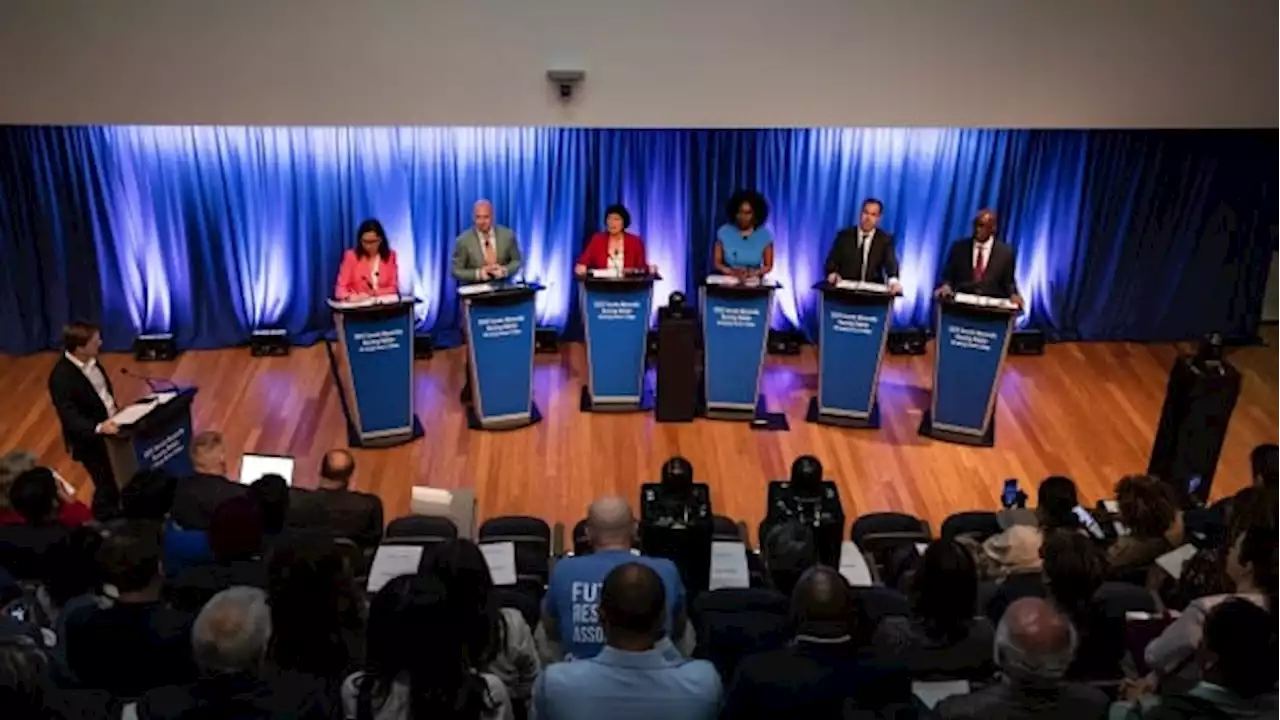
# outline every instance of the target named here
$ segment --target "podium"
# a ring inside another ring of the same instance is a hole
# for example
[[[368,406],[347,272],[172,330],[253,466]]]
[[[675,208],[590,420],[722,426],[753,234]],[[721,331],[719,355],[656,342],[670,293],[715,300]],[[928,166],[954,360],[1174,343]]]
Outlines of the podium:
[[[704,413],[707,418],[753,422],[764,415],[764,400],[759,391],[771,318],[773,293],[780,286],[770,282],[748,283],[714,275],[708,277],[700,289],[700,306],[704,344]]]
[[[1171,371],[1147,472],[1175,486],[1181,496],[1186,493],[1189,479],[1199,476],[1201,480],[1192,500],[1203,502],[1209,497],[1230,418],[1238,399],[1241,386],[1241,373],[1227,362],[1203,362],[1192,356],[1183,355],[1177,359]]]
[[[519,283],[480,283],[460,287],[467,333],[473,401],[468,410],[468,422],[471,429],[500,430],[522,427],[539,421],[542,417],[532,397],[535,332],[535,297],[542,285]]]
[[[878,428],[880,424],[878,398],[878,380],[886,348],[894,296],[886,285],[874,283],[844,281],[834,286],[825,281],[813,286],[819,293],[818,394],[811,399],[806,419],[811,422],[852,428]]]
[[[118,434],[104,436],[109,462],[118,486],[123,488],[139,470],[162,469],[179,478],[190,476],[193,472],[190,450],[192,435],[191,404],[197,391],[193,386],[165,392],[157,392],[120,410],[114,417],[119,427]]]
[[[995,429],[994,417],[1000,378],[1012,333],[1013,321],[1017,313],[1016,306],[1007,299],[958,294],[953,299],[942,302],[937,314],[932,398],[930,407],[925,413],[918,433],[922,435],[950,442],[988,447],[993,445]]]
[[[582,279],[579,296],[585,332],[588,382],[583,388],[580,406],[583,411],[632,411],[647,410],[652,407],[652,396],[645,384],[647,344],[654,282],[660,277],[646,274],[616,276],[590,275]]]
[[[355,447],[385,447],[409,442],[424,433],[414,411],[413,368],[414,306],[418,301],[413,298],[392,297],[356,302],[330,301],[338,338],[338,353],[330,352],[348,425],[349,442]]]

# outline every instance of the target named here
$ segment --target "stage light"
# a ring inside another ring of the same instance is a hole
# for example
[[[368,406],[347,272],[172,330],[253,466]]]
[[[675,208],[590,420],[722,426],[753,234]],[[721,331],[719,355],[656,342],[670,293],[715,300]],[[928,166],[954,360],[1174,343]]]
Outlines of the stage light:
[[[769,330],[767,344],[767,352],[771,355],[799,355],[800,347],[804,340],[803,336],[798,331]]]
[[[251,334],[250,343],[251,357],[261,357],[286,356],[290,353],[291,345],[285,329],[254,329]]]
[[[415,359],[429,359],[433,356],[434,346],[434,341],[433,336],[428,333],[414,335],[414,355]]]
[[[917,327],[898,330],[892,330],[888,333],[887,346],[890,355],[925,355],[927,339],[926,333]]]
[[[1045,351],[1045,338],[1042,331],[1033,329],[1014,331],[1010,342],[1009,355],[1043,355]]]
[[[178,353],[176,341],[171,333],[139,334],[134,340],[133,349],[135,359],[140,362],[163,361],[175,360]]]

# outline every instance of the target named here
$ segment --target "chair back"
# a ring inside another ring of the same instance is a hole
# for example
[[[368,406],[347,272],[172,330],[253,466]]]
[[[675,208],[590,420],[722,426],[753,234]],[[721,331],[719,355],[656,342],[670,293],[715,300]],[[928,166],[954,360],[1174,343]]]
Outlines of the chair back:
[[[457,526],[450,518],[441,516],[417,515],[410,515],[395,519],[388,524],[384,536],[384,541],[417,539],[427,543],[457,539],[459,534]]]
[[[544,586],[548,580],[552,543],[551,527],[543,519],[527,516],[501,516],[486,520],[479,528],[478,539],[479,544],[510,542],[514,545],[517,579]]]
[[[952,540],[964,535],[972,538],[980,543],[993,535],[999,534],[1001,530],[996,513],[984,511],[971,511],[952,514],[943,521],[940,530],[941,539]]]
[[[874,570],[880,572],[887,566],[891,558],[900,548],[911,547],[919,543],[928,544],[932,539],[928,523],[912,515],[892,512],[866,514],[856,519],[851,527],[850,538],[856,546],[874,561]]]

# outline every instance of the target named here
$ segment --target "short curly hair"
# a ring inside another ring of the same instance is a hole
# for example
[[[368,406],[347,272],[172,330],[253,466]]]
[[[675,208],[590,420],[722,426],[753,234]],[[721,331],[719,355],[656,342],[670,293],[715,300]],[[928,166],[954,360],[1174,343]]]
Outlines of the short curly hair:
[[[622,221],[624,230],[631,225],[631,216],[627,208],[622,203],[614,203],[607,207],[604,214],[606,221],[609,215],[618,215]]]
[[[1152,538],[1161,536],[1173,525],[1178,511],[1175,494],[1171,486],[1152,476],[1140,475],[1131,475],[1122,478],[1114,487],[1121,520],[1137,538]]]
[[[729,199],[725,208],[726,217],[730,223],[734,222],[739,209],[743,203],[751,206],[753,213],[754,227],[760,227],[766,223],[769,213],[769,206],[763,195],[754,190],[744,189],[736,191]]]

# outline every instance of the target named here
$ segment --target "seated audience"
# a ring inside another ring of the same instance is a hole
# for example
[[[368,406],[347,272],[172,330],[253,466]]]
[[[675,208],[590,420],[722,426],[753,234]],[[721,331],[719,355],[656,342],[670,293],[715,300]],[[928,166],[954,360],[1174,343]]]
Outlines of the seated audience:
[[[36,642],[24,635],[7,635],[0,638],[0,716],[7,720],[105,720],[119,717],[120,707],[109,694],[102,692],[62,689],[54,683],[49,658]]]
[[[974,616],[978,583],[976,567],[972,557],[957,541],[936,539],[925,551],[911,581],[908,593],[912,608],[912,617],[894,616],[884,618],[875,632],[874,642],[881,657],[892,658],[905,665],[915,678],[936,676],[985,680],[992,672],[992,625],[986,618]]]
[[[15,450],[0,457],[0,526],[24,523],[24,519],[9,503],[9,491],[15,479],[21,474],[38,466],[38,457],[29,451]],[[90,508],[83,503],[76,500],[73,495],[66,491],[63,481],[57,473],[50,470],[58,481],[59,499],[57,522],[65,527],[72,528],[93,520]]]
[[[369,614],[365,670],[349,676],[341,687],[342,704],[346,720],[412,720],[441,717],[462,720],[510,720],[513,716],[506,687],[496,676],[481,672],[469,655],[468,626],[461,616],[464,611],[435,576],[405,576],[394,577],[372,599]]]
[[[314,490],[297,492],[291,499],[288,522],[291,527],[328,532],[335,537],[348,538],[364,549],[378,546],[383,534],[383,505],[379,496],[350,489],[351,481],[356,469],[355,460],[347,450],[330,450],[323,458],[318,487]]]
[[[1105,571],[1103,558],[1091,539],[1076,532],[1060,529],[1047,534],[1044,546],[1044,575],[1049,597],[1057,608],[1072,622],[1078,634],[1078,643],[1073,664],[1068,670],[1068,678],[1107,680],[1121,677],[1120,663],[1125,651],[1123,617],[1109,616],[1102,605],[1093,599],[1104,581]]]
[[[170,514],[177,490],[177,481],[172,475],[160,468],[137,471],[121,492],[122,516],[127,519],[154,523],[162,527],[163,566],[166,577],[173,578],[185,568],[211,562],[212,558],[205,531],[186,529],[171,521]]]
[[[1196,649],[1200,647],[1206,619],[1215,607],[1231,599],[1242,599],[1266,610],[1272,610],[1277,580],[1277,532],[1274,522],[1267,525],[1258,525],[1238,535],[1228,554],[1225,571],[1234,590],[1233,594],[1219,594],[1195,599],[1162,634],[1146,646],[1144,653],[1146,664],[1160,677],[1175,675],[1194,680],[1197,669],[1193,661]]]
[[[429,550],[421,565],[421,572],[435,577],[445,584],[451,602],[460,608],[461,616],[456,620],[466,626],[465,638],[468,656],[477,667],[498,677],[506,686],[513,701],[527,703],[532,691],[533,683],[540,669],[540,661],[530,628],[518,609],[500,607],[488,565],[478,546],[466,538],[439,543]]]
[[[533,717],[543,720],[653,719],[672,720],[698,720],[716,717],[721,698],[721,682],[713,665],[706,661],[684,659],[666,636],[664,617],[669,611],[664,581],[650,564],[633,561],[614,566],[605,576],[595,612],[604,631],[606,646],[588,658],[547,666],[534,687]]]
[[[213,562],[185,569],[166,585],[166,595],[173,607],[197,613],[211,597],[222,591],[235,586],[266,588],[266,566],[262,556],[263,526],[260,508],[251,498],[241,495],[227,500],[214,511],[207,534]]]
[[[59,484],[50,469],[38,467],[24,472],[14,479],[8,494],[9,504],[22,519],[22,523],[0,526],[0,565],[16,580],[38,581],[42,577],[50,548],[67,538],[68,530],[59,520],[60,494]]]
[[[83,687],[107,690],[119,698],[135,698],[147,690],[161,685],[186,683],[196,679],[190,646],[191,615],[165,607],[161,602],[161,547],[156,526],[145,522],[126,521],[113,527],[97,553],[104,581],[115,588],[117,595],[113,606],[87,611],[69,619],[67,626],[66,650],[69,667]]]
[[[545,595],[542,622],[548,642],[560,641],[551,653],[556,660],[566,655],[576,659],[593,657],[604,645],[604,634],[596,613],[604,578],[614,567],[635,561],[652,567],[663,580],[668,611],[665,617],[666,627],[672,638],[683,638],[686,623],[684,586],[675,564],[668,559],[634,555],[632,551],[637,522],[625,500],[615,497],[599,499],[589,507],[586,532],[593,550],[591,554],[565,558],[556,563]]]
[[[1241,598],[1232,598],[1216,605],[1205,618],[1197,655],[1200,681],[1184,694],[1146,695],[1134,698],[1131,693],[1144,689],[1140,684],[1125,688],[1130,699],[1112,706],[1110,716],[1115,720],[1182,720],[1228,718],[1243,720],[1276,718],[1278,714],[1276,689],[1277,665],[1276,618],[1252,602]]]
[[[107,606],[109,602],[101,594],[102,579],[96,555],[103,544],[103,530],[95,524],[87,524],[72,530],[64,540],[50,549],[44,575],[43,593],[36,593],[36,601],[40,603],[40,610],[26,613],[28,622],[52,630],[55,642],[49,653],[56,680],[61,684],[76,685],[74,676],[67,664],[65,640],[68,626],[84,614]]]
[[[953,696],[942,700],[935,709],[942,720],[988,720],[995,717],[1004,720],[1084,720],[1102,717],[1107,710],[1108,698],[1100,689],[1063,680],[1073,661],[1077,643],[1076,633],[1069,619],[1042,598],[1022,598],[1011,605],[998,626],[995,639],[995,660],[1001,671],[999,682],[965,695]]]
[[[334,716],[334,709],[325,693],[325,686],[313,678],[296,674],[271,674],[266,667],[265,660],[272,631],[271,616],[265,592],[259,588],[233,587],[215,594],[198,614],[192,629],[192,645],[194,660],[201,676],[192,684],[154,688],[145,693],[131,710],[138,720],[186,719],[203,718],[301,720],[307,718],[326,720]]]
[[[819,566],[807,570],[793,591],[791,607],[795,632],[793,640],[788,646],[752,656],[741,661],[728,691],[721,717],[725,719],[767,717],[806,719],[845,718],[849,710],[881,711],[890,706],[905,707],[911,703],[911,680],[905,670],[876,661],[869,648],[859,647],[854,640],[855,596],[844,578],[835,569]]]
[[[771,526],[761,543],[763,561],[770,583],[770,587],[722,589],[702,594],[695,602],[697,647],[694,656],[711,661],[726,681],[731,679],[739,661],[749,655],[779,647],[792,636],[788,612],[791,593],[802,574],[818,563],[815,539],[811,528],[798,522],[788,522]]]
[[[1116,485],[1115,492],[1119,513],[1119,521],[1128,529],[1128,534],[1118,538],[1106,551],[1109,577],[1127,579],[1143,582],[1146,570],[1158,557],[1182,544],[1183,536],[1181,513],[1178,509],[1176,494],[1168,484],[1149,476],[1133,475],[1122,478]]]
[[[1187,511],[1185,521],[1187,535],[1200,538],[1198,544],[1216,547],[1225,545],[1229,518],[1235,508],[1258,511],[1262,508],[1249,501],[1260,498],[1271,505],[1269,517],[1274,519],[1278,476],[1280,476],[1280,449],[1274,443],[1255,446],[1250,457],[1252,471],[1251,484],[1236,494],[1222,499],[1210,506],[1193,508]],[[1255,524],[1250,521],[1245,526]]]
[[[247,495],[258,503],[263,522],[264,534],[264,549],[268,550],[286,534],[285,529],[291,498],[290,489],[286,480],[278,474],[267,474],[255,481],[248,487]]]
[[[206,431],[195,434],[191,444],[191,452],[194,474],[177,482],[171,517],[182,528],[190,530],[207,530],[214,512],[225,501],[245,494],[244,486],[227,478],[227,464],[222,434],[212,431]]]
[[[277,669],[311,674],[336,686],[360,665],[364,625],[362,596],[353,579],[350,567],[331,538],[316,534],[296,534],[283,539],[273,549],[268,560],[268,591],[272,612],[273,637],[270,658]]]
[[[1002,511],[997,517],[1003,531],[982,542],[983,551],[979,558],[981,575],[990,578],[1003,578],[1020,574],[1025,578],[1038,578],[1041,569],[1040,556],[1043,534],[1058,528],[1078,531],[1082,526],[1073,511],[1078,504],[1077,490],[1073,480],[1064,476],[1049,476],[1040,483],[1037,490],[1037,504],[1034,511],[1018,508]]]

